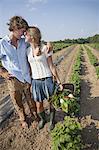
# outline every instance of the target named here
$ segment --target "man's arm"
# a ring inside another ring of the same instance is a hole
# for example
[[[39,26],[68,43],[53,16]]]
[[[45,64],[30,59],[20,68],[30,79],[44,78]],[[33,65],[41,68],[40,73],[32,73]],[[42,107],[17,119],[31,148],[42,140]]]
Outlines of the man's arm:
[[[2,59],[5,55],[3,44],[1,39],[0,41],[0,76],[4,78],[7,78],[9,74],[7,70],[3,67],[1,61]]]

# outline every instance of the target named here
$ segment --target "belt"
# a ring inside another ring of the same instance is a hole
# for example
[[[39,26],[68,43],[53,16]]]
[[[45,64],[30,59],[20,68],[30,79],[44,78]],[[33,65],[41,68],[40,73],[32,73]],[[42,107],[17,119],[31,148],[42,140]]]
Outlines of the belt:
[[[51,77],[45,77],[45,78],[33,79],[34,80],[38,80],[43,81],[49,78],[53,78]]]

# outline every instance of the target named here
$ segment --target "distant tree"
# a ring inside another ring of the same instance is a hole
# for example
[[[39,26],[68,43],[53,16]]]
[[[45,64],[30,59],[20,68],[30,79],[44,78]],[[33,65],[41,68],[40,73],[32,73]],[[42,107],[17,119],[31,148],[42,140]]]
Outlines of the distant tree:
[[[89,37],[86,39],[90,42],[88,43],[98,43],[99,41],[99,34],[94,35],[93,37]]]

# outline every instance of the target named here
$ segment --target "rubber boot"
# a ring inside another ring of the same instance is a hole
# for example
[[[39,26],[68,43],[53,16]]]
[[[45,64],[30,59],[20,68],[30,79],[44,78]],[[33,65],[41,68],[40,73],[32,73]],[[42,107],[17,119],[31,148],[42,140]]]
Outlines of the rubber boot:
[[[38,128],[41,129],[43,128],[46,122],[45,116],[45,112],[44,111],[39,113],[38,112],[38,116],[40,117],[39,125],[38,123]]]
[[[50,107],[50,118],[49,131],[53,130],[55,126],[55,109],[53,108],[52,110]]]

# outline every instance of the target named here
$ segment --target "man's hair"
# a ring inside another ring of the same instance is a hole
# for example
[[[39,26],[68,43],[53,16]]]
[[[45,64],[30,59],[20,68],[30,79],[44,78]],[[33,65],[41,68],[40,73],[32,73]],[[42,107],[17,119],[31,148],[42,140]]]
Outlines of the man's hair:
[[[14,16],[8,21],[10,22],[6,24],[9,25],[9,31],[13,31],[14,29],[18,29],[25,28],[27,30],[28,29],[28,25],[27,21],[20,16]]]

